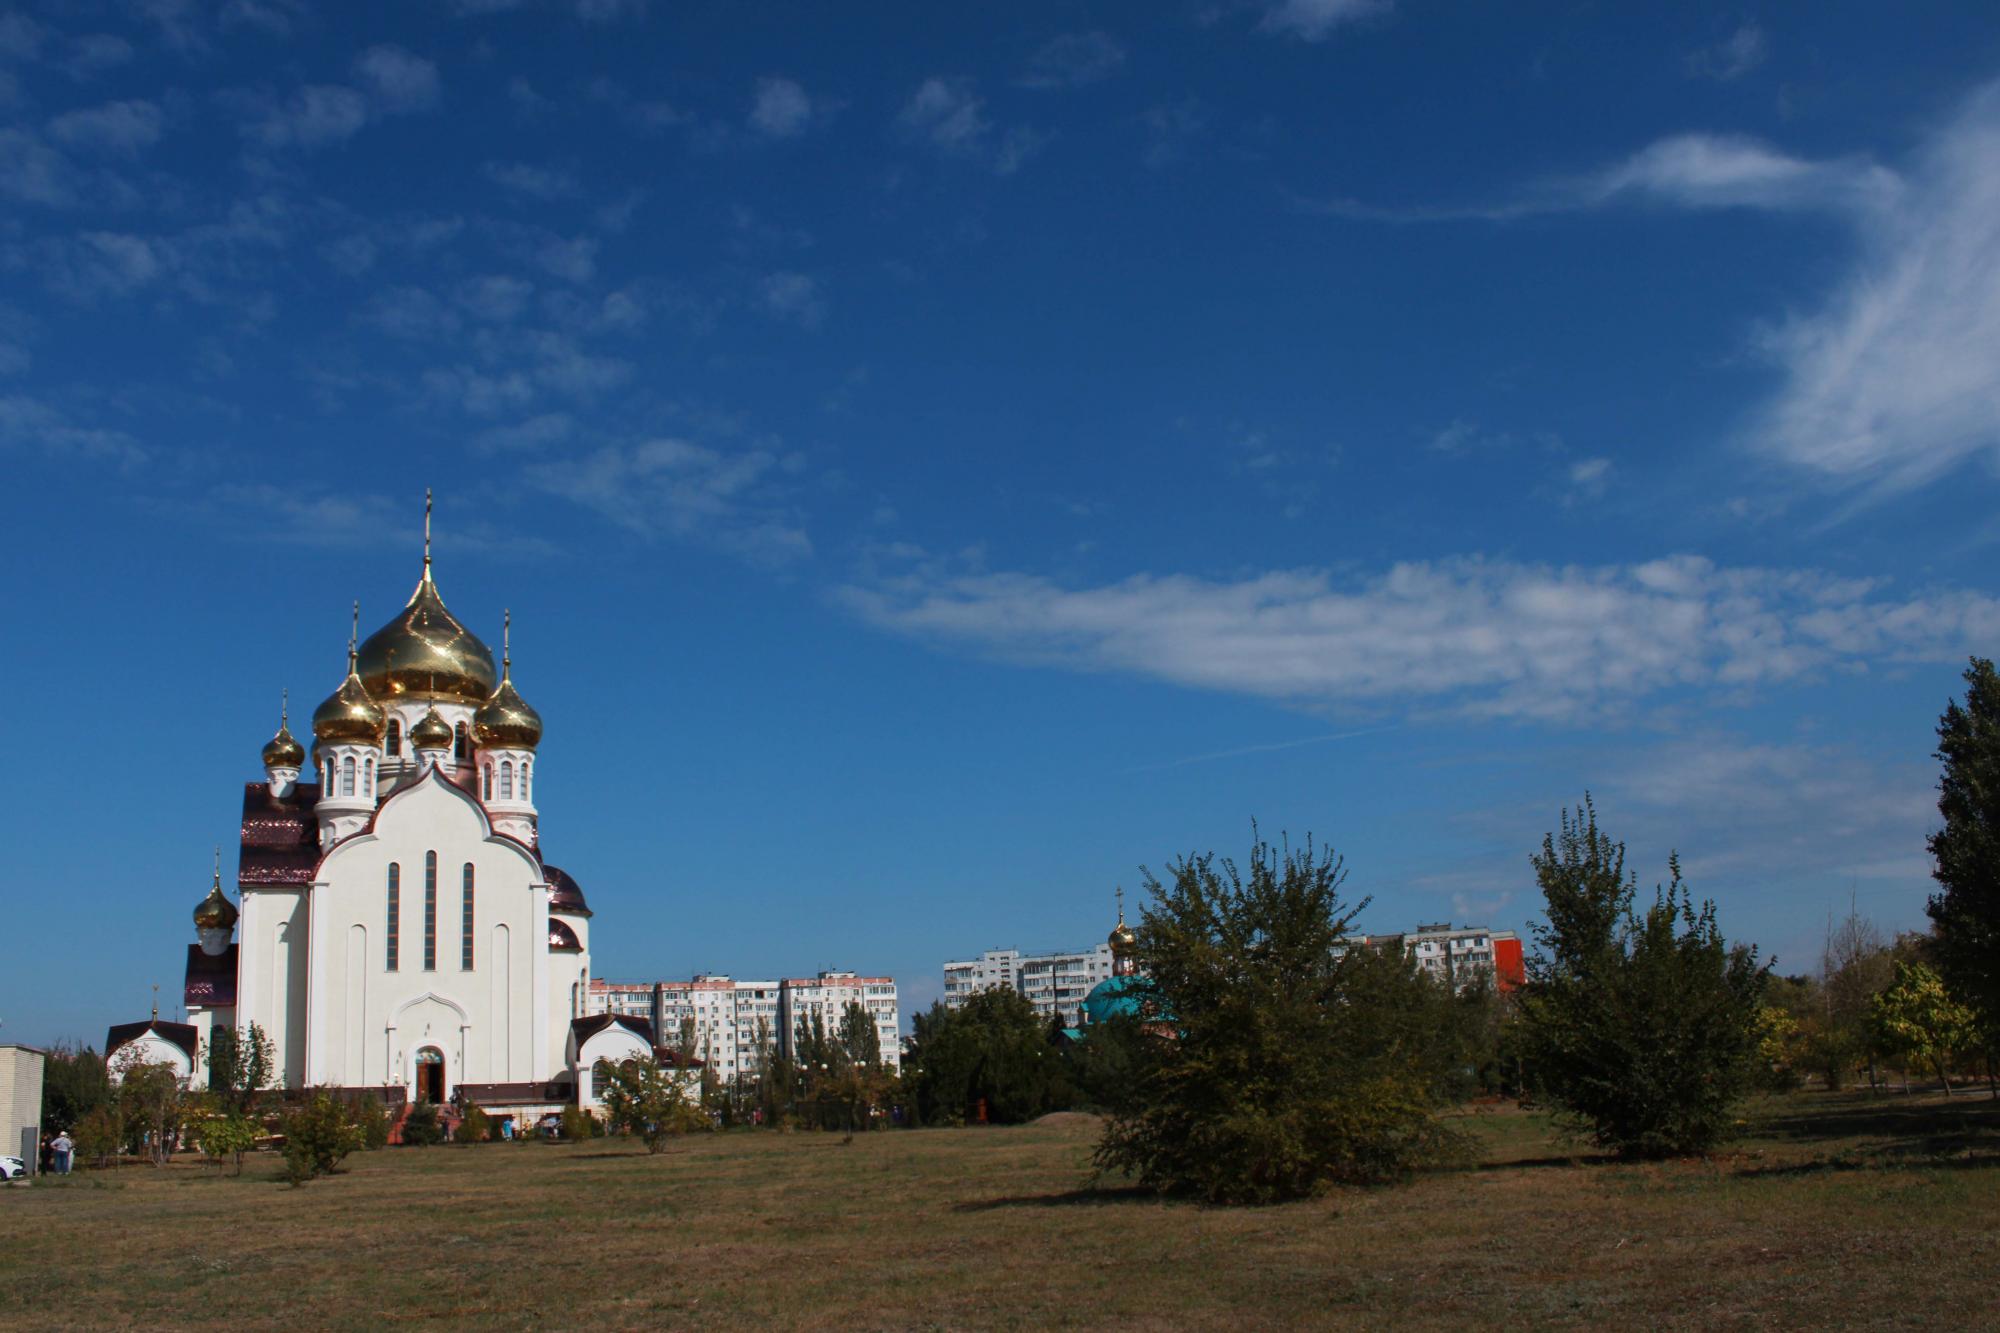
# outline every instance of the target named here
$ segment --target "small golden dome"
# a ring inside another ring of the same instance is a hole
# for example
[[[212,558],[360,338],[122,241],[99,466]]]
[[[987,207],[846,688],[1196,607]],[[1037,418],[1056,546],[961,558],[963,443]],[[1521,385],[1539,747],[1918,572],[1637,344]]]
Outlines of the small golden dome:
[[[288,767],[293,768],[302,767],[305,757],[304,746],[288,731],[288,725],[281,723],[281,727],[274,737],[265,744],[262,750],[262,762],[266,768]]]
[[[238,918],[238,912],[223,893],[219,876],[219,857],[218,853],[218,868],[211,889],[193,911],[193,920],[198,929],[232,929]]]
[[[356,671],[354,652],[350,647],[349,671],[341,686],[315,710],[312,721],[313,731],[318,741],[330,744],[341,743],[379,744],[386,725],[386,714],[370,695]]]
[[[430,750],[445,750],[452,747],[454,740],[454,730],[432,706],[409,731],[409,738],[414,749],[419,751]]]
[[[542,735],[542,722],[538,714],[520,695],[511,682],[511,655],[508,643],[511,625],[511,613],[503,616],[503,642],[502,679],[495,693],[478,709],[473,721],[473,737],[481,748],[535,749]]]
[[[1128,954],[1136,948],[1136,934],[1124,921],[1121,912],[1118,922],[1108,937],[1107,942],[1115,956]]]

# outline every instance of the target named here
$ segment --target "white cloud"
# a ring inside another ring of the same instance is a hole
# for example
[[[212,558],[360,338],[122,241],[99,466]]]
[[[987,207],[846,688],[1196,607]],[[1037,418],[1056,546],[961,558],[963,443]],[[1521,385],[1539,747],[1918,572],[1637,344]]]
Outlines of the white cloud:
[[[1563,721],[1622,708],[1651,695],[1686,689],[1736,691],[1897,660],[1946,660],[1991,647],[2000,633],[2000,600],[1966,591],[1890,598],[1871,585],[1816,572],[1721,568],[1694,556],[1630,566],[1556,567],[1473,559],[1398,564],[1378,574],[1341,578],[1315,570],[1280,571],[1228,581],[1144,574],[1097,588],[1071,589],[1026,573],[956,573],[932,566],[843,588],[842,601],[873,623],[913,636],[985,650],[1012,659],[1085,670],[1126,672],[1201,688],[1335,707],[1401,706],[1463,714]]]
[[[786,138],[798,136],[810,125],[814,110],[812,102],[800,84],[788,78],[767,77],[758,79],[752,107],[748,117],[750,127],[771,138]]]
[[[403,286],[391,288],[377,294],[362,308],[359,318],[390,336],[410,341],[431,341],[449,337],[457,333],[461,325],[459,316],[431,293],[421,288]]]
[[[1564,500],[1568,505],[1601,498],[1608,487],[1613,466],[1610,459],[1602,457],[1590,457],[1571,461],[1564,470],[1565,489]]]
[[[906,103],[899,117],[900,124],[909,132],[946,151],[960,152],[970,150],[991,128],[984,112],[984,101],[975,94],[970,80],[934,77],[925,80]]]
[[[495,428],[482,433],[475,442],[480,449],[490,452],[533,452],[567,440],[573,434],[575,422],[567,413],[544,413],[511,426]]]
[[[1767,41],[1763,30],[1757,23],[1749,22],[1738,27],[1729,37],[1714,45],[1697,50],[1689,55],[1686,63],[1690,74],[1722,81],[1736,79],[1762,64],[1767,55]]]
[[[62,154],[50,148],[32,133],[16,129],[0,129],[0,194],[19,202],[55,207],[69,207],[77,201],[77,180],[73,166]]]
[[[459,304],[479,318],[495,322],[507,322],[518,318],[525,310],[534,290],[533,283],[512,276],[494,274],[470,278],[459,284],[455,298]]]
[[[578,184],[571,174],[563,170],[515,162],[489,162],[484,165],[483,172],[488,179],[504,188],[539,199],[547,200],[570,196],[577,192]]]
[[[63,411],[39,399],[19,394],[0,396],[0,447],[29,448],[57,458],[79,458],[131,467],[148,461],[149,451],[123,430],[79,426]]]
[[[1822,307],[1771,329],[1764,344],[1784,375],[1784,384],[1752,425],[1755,443],[1778,457],[1840,480],[1903,488],[1927,482],[1973,455],[2000,456],[2000,263],[2000,84],[1982,89],[1931,143],[1894,206],[1863,220],[1862,252]]]
[[[1116,73],[1125,64],[1126,52],[1122,45],[1101,30],[1059,35],[1046,44],[1032,57],[1020,82],[1025,87],[1045,90],[1077,87],[1100,81]]]
[[[382,113],[406,113],[435,107],[441,97],[441,81],[435,64],[396,45],[379,45],[369,49],[356,59],[354,66],[356,76]]]
[[[595,274],[598,243],[595,239],[586,237],[569,239],[550,237],[540,246],[536,259],[547,272],[567,281],[579,283],[588,282]]]
[[[113,34],[99,33],[80,36],[71,41],[71,52],[65,67],[72,77],[82,80],[131,61],[136,53],[132,44],[124,38]]]
[[[787,271],[768,274],[759,285],[759,297],[765,309],[773,315],[807,328],[817,327],[825,318],[826,301],[819,283],[809,275]]]
[[[164,118],[157,104],[142,100],[126,100],[60,114],[50,121],[47,131],[53,140],[73,148],[93,148],[131,156],[157,142],[163,132]]]
[[[1260,24],[1262,30],[1296,36],[1310,42],[1322,41],[1340,26],[1386,13],[1393,7],[1392,0],[1272,0]]]

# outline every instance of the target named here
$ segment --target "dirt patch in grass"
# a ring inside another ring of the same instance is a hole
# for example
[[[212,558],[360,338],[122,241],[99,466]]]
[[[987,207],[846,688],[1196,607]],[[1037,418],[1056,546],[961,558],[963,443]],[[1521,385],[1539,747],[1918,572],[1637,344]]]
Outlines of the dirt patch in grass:
[[[1820,1095],[1781,1099],[1756,1107],[1746,1140],[1715,1160],[1642,1164],[1610,1162],[1555,1134],[1544,1116],[1501,1108],[1465,1117],[1486,1150],[1476,1166],[1277,1208],[1220,1210],[1087,1183],[1096,1120],[1068,1115],[1021,1127],[834,1135],[737,1133],[692,1138],[655,1157],[621,1141],[402,1149],[355,1156],[344,1173],[293,1191],[277,1181],[277,1162],[256,1157],[238,1179],[190,1163],[82,1175],[0,1194],[0,1324],[38,1327],[191,1326],[359,1328],[418,1321],[448,1328],[728,1326],[1257,1328],[1336,1324],[1888,1325],[1918,1314],[1977,1325],[1987,1317],[2000,1220],[2000,1107],[1955,1100]]]

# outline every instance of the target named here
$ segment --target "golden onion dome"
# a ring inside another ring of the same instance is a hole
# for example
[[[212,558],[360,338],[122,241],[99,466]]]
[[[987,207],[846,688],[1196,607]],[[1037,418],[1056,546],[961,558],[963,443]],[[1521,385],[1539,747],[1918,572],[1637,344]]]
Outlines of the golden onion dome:
[[[503,616],[502,680],[493,695],[482,704],[473,720],[473,737],[481,748],[535,749],[542,735],[542,722],[538,714],[520,695],[511,682],[511,655],[510,648],[511,612]]]
[[[328,744],[342,743],[379,744],[386,725],[386,715],[365,687],[356,671],[354,650],[350,645],[348,673],[342,685],[313,712],[312,727],[317,740]]]
[[[415,750],[443,750],[451,748],[455,739],[453,729],[432,706],[409,731],[409,738]]]
[[[1108,937],[1107,942],[1115,955],[1128,954],[1136,948],[1136,934],[1124,921],[1121,914],[1120,919]]]
[[[224,894],[220,883],[218,850],[215,876],[211,889],[193,911],[193,920],[198,929],[232,929],[238,918],[238,912]]]
[[[305,757],[304,746],[289,732],[288,725],[282,722],[279,731],[262,748],[262,762],[266,768],[288,767],[293,768],[302,767]]]
[[[498,678],[491,650],[448,611],[432,579],[429,557],[426,553],[423,575],[404,610],[365,640],[359,648],[359,675],[370,693],[383,701],[406,700],[457,702],[477,706],[493,695]]]

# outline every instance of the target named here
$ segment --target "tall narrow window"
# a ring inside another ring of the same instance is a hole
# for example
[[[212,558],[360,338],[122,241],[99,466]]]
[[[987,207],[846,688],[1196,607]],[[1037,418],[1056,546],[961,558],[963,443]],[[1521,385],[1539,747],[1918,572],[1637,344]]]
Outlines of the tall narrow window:
[[[475,875],[473,863],[467,862],[463,868],[462,901],[462,941],[461,964],[462,970],[470,971],[474,969],[475,892]]]
[[[436,967],[437,885],[437,856],[434,850],[426,853],[425,876],[423,968],[427,971],[434,971]]]
[[[469,739],[468,728],[464,722],[460,722],[455,726],[453,756],[455,760],[463,761],[469,758]]]
[[[400,865],[392,862],[387,869],[386,925],[385,933],[386,947],[385,965],[388,971],[397,971],[399,966],[400,888]]]
[[[511,800],[513,796],[513,766],[511,762],[503,760],[500,766],[500,800]]]
[[[530,800],[529,783],[530,764],[524,760],[521,765],[519,777],[520,798],[524,803]]]
[[[399,756],[401,752],[401,729],[400,720],[392,719],[388,721],[385,745],[385,753],[392,757]]]
[[[352,796],[355,792],[355,767],[352,755],[344,757],[341,761],[341,772],[340,795],[345,796]]]
[[[489,801],[493,800],[494,788],[494,769],[492,764],[488,763],[484,769],[484,799]]]
[[[363,792],[367,795],[373,795],[375,787],[375,765],[372,755],[365,760],[364,771],[364,783]]]

